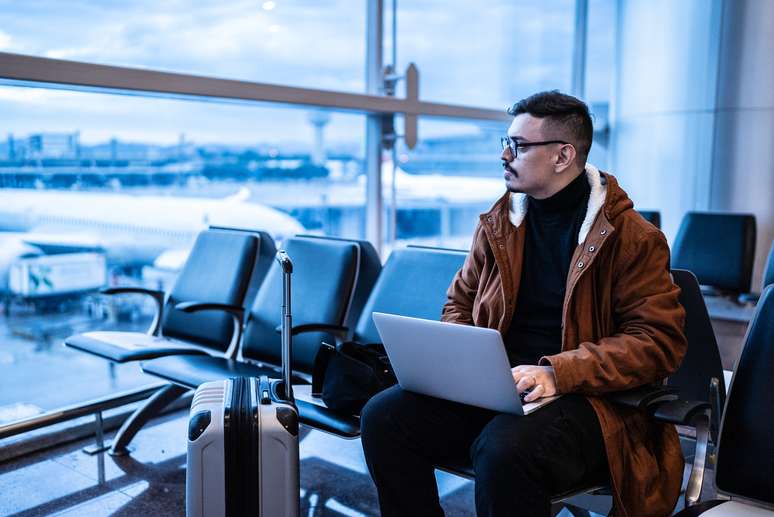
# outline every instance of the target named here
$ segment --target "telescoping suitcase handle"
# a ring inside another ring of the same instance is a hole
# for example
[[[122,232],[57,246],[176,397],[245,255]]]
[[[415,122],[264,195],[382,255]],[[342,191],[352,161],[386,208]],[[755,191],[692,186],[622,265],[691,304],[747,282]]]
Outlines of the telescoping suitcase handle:
[[[283,271],[283,289],[282,312],[281,330],[282,352],[282,378],[285,389],[285,396],[288,402],[294,402],[291,380],[291,359],[292,341],[291,332],[292,326],[291,303],[291,276],[293,269],[293,265],[291,260],[286,251],[281,249],[276,253],[276,259]]]

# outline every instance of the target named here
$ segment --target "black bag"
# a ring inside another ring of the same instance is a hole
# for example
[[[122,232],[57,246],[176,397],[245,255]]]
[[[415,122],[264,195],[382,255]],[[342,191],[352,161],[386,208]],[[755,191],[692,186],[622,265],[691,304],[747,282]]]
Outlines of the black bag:
[[[382,344],[362,344],[351,340],[334,346],[323,343],[316,357],[314,366],[312,392],[313,396],[322,398],[328,408],[349,414],[358,415],[369,399],[381,391],[398,383]]]

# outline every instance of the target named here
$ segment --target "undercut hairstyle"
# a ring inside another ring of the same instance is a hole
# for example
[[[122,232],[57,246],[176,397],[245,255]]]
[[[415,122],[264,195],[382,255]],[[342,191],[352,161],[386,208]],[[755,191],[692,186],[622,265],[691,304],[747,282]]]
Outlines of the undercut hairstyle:
[[[593,126],[588,107],[584,102],[572,96],[561,93],[557,90],[551,90],[537,93],[519,101],[506,111],[511,115],[515,116],[526,113],[537,118],[545,119],[543,126],[546,138],[567,140],[575,146],[577,151],[580,165],[585,165],[592,144],[593,132]]]

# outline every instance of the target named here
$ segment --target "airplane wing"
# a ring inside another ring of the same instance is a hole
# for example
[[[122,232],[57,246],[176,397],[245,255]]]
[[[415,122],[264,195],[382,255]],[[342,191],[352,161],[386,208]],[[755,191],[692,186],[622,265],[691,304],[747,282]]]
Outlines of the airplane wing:
[[[80,252],[97,252],[104,251],[104,243],[94,235],[86,233],[73,233],[69,234],[57,233],[46,233],[30,232],[16,234],[23,243],[38,248],[45,254],[73,253]]]

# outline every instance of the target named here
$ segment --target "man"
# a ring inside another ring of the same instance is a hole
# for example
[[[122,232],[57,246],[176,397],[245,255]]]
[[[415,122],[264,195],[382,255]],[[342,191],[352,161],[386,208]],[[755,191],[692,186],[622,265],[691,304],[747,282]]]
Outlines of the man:
[[[562,397],[527,416],[503,414],[390,388],[373,398],[361,414],[362,443],[384,516],[442,515],[434,475],[434,466],[472,464],[476,475],[475,498],[478,516],[549,515],[551,496],[600,479],[611,481],[616,516],[669,515],[679,495],[683,465],[679,442],[673,426],[656,423],[640,412],[612,405],[604,394],[660,381],[678,368],[687,347],[683,332],[684,312],[669,273],[669,249],[662,233],[639,216],[614,177],[586,164],[592,140],[592,125],[587,106],[576,98],[554,91],[539,93],[516,103],[508,112],[515,117],[503,142],[502,161],[507,192],[480,220],[469,255],[449,288],[442,320],[497,329],[503,335],[518,393],[530,390],[524,401],[562,393]]]

